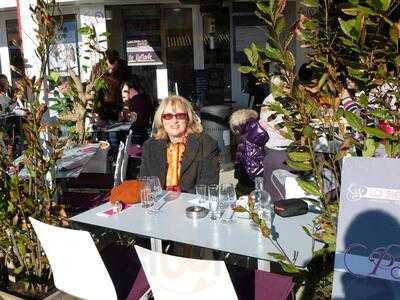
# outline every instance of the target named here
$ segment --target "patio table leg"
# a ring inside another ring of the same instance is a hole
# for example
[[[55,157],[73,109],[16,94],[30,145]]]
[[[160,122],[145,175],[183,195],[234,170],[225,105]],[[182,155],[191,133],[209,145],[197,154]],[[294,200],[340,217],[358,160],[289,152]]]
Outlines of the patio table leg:
[[[151,244],[151,250],[158,252],[162,252],[162,240],[160,239],[151,238],[150,240]]]
[[[265,260],[258,259],[257,262],[258,265],[257,268],[259,270],[267,272],[270,272],[270,262]]]

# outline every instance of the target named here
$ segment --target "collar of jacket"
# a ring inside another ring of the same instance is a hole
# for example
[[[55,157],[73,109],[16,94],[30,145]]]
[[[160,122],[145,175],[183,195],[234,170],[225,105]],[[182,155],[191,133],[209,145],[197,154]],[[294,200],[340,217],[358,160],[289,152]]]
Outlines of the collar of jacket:
[[[187,139],[185,151],[183,155],[181,167],[180,179],[188,169],[196,157],[200,144],[199,135],[195,134],[190,134]],[[162,174],[166,174],[167,163],[166,160],[166,151],[168,143],[168,139],[158,139],[159,146],[161,151],[160,152],[165,154],[161,157],[159,157],[160,161],[160,166]]]

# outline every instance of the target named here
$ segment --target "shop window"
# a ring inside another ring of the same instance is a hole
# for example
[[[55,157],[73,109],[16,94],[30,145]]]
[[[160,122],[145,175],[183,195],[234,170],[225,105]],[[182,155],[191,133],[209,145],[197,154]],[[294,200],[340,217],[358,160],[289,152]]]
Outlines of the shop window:
[[[49,70],[56,70],[60,76],[68,76],[68,67],[75,71],[75,73],[79,75],[79,62],[78,47],[77,24],[75,15],[64,15],[63,18],[63,22],[51,51],[49,59]]]
[[[145,92],[150,95],[153,100],[157,98],[157,89],[156,70],[158,65],[163,65],[163,58],[161,32],[161,8],[156,5],[146,5],[144,6],[122,6],[121,8],[123,17],[124,35],[126,54],[128,66],[130,66],[133,73],[139,76],[144,86]]]
[[[169,88],[170,93],[177,93],[193,102],[194,98],[194,70],[193,47],[192,10],[191,8],[185,8],[178,7],[174,8],[167,8],[164,10],[166,31],[166,53],[168,74]]]
[[[202,8],[203,24],[203,38],[204,56],[205,74],[208,85],[206,95],[204,100],[204,104],[222,104],[231,101],[231,72],[230,45],[231,41],[230,32],[230,27],[229,12],[228,8],[216,6]]]

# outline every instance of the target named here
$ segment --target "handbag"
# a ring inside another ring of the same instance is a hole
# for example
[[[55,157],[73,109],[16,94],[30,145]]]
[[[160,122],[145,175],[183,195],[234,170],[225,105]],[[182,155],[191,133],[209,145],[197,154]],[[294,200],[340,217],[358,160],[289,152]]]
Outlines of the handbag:
[[[142,181],[138,180],[125,180],[127,181],[123,181],[120,185],[114,187],[111,191],[110,201],[114,204],[116,201],[121,202],[125,204],[132,204],[137,203],[141,201],[140,197],[140,193],[142,189],[144,184]]]
[[[302,199],[304,198],[294,198],[290,199],[287,199],[281,200],[274,202],[274,210],[276,214],[282,217],[288,217],[300,215],[305,214],[308,212],[308,204]]]

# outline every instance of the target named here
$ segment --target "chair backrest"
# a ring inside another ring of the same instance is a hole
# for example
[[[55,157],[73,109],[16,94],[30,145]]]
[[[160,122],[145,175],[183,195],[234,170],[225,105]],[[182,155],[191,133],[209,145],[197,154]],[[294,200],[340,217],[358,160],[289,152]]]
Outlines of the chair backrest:
[[[127,171],[129,157],[128,152],[129,147],[133,146],[132,145],[132,130],[129,130],[129,134],[127,136],[124,149],[122,155],[121,165],[120,174],[120,181],[122,182],[125,180]]]
[[[41,222],[30,217],[30,221],[43,248],[50,263],[54,278],[55,287],[69,294],[83,299],[94,300],[102,299],[106,300],[117,300],[117,295],[114,286],[107,270],[93,241],[89,233],[85,231],[81,231],[63,228],[50,225]]]
[[[224,261],[215,261],[192,259],[173,256],[153,251],[137,246],[135,247],[139,258],[152,291],[153,295],[156,300],[171,299],[177,300],[190,299],[192,300],[215,299],[233,300],[238,298],[236,294],[226,267]]]
[[[118,155],[117,156],[115,168],[114,175],[114,186],[120,184],[121,180],[121,169],[123,157],[124,156],[123,154],[125,147],[124,148],[124,143],[121,141],[119,145]]]

